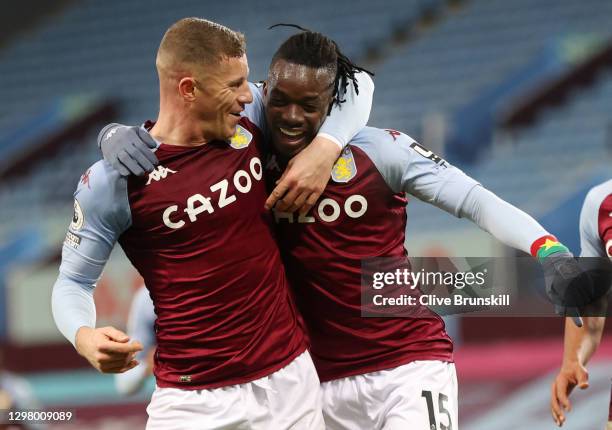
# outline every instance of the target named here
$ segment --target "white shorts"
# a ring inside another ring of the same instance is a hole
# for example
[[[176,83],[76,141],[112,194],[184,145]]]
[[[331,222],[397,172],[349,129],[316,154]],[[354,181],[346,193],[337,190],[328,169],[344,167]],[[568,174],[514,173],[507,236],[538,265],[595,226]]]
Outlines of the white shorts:
[[[416,361],[392,369],[380,371],[333,380],[321,384],[323,400],[323,412],[327,430],[458,430],[458,388],[455,367],[453,363],[437,361]]]
[[[308,352],[304,352],[287,366],[267,376],[248,383],[207,390],[189,390],[156,387],[147,410],[149,417],[146,428],[148,430],[279,430],[325,430],[321,407],[320,386],[318,377],[310,356]]]

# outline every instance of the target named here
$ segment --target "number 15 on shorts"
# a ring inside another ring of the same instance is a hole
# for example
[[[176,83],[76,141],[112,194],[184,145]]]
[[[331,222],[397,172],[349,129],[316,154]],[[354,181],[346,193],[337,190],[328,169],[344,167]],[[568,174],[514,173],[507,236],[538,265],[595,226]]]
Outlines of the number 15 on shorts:
[[[421,394],[425,401],[427,406],[429,421],[429,430],[453,430],[451,415],[451,413],[447,408],[448,396],[442,393],[431,393],[433,391],[423,390]],[[437,405],[437,411],[435,410]]]

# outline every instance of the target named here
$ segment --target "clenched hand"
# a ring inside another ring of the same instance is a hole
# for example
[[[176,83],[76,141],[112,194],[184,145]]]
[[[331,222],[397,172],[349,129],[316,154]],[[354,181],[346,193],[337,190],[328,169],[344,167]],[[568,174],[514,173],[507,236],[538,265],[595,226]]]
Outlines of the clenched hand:
[[[298,210],[302,214],[306,214],[314,205],[324,190],[329,180],[333,166],[341,152],[339,146],[325,137],[316,137],[310,144],[297,155],[291,159],[281,178],[265,203],[265,209],[275,208],[279,211],[286,212],[294,212]]]
[[[124,333],[112,327],[105,327],[96,329],[88,327],[82,327],[77,331],[75,344],[78,353],[88,360],[91,365],[99,371],[103,373],[124,373],[139,364],[134,358],[136,353],[143,349],[142,345],[136,341],[129,343],[129,337]]]

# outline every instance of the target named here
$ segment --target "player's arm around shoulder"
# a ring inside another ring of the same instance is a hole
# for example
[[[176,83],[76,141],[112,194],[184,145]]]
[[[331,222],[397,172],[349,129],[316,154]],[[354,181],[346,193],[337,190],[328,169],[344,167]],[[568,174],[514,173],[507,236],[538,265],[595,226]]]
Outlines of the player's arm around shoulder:
[[[95,306],[93,300],[93,289],[101,274],[105,264],[119,235],[128,228],[131,222],[127,197],[127,182],[105,162],[100,161],[86,170],[80,179],[74,197],[74,211],[62,249],[62,259],[58,277],[53,288],[52,299],[52,308],[54,319],[60,331],[95,368],[103,372],[120,372],[135,366],[133,355],[141,347],[137,344],[128,344],[128,336],[111,327],[95,328]]]
[[[290,161],[282,176],[266,202],[265,206],[268,210],[276,206],[277,211],[292,212],[299,210],[301,214],[306,214],[315,204],[324,190],[330,178],[332,169],[343,149],[348,143],[367,123],[371,111],[374,89],[374,84],[368,73],[364,72],[355,73],[356,86],[351,82],[343,94],[344,102],[339,105],[333,103],[331,111],[311,143],[294,157]]]

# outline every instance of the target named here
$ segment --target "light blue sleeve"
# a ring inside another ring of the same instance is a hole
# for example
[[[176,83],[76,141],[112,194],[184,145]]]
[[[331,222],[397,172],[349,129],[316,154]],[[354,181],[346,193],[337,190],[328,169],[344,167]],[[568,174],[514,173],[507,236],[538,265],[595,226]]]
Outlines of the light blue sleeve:
[[[127,333],[132,341],[139,341],[144,349],[136,354],[136,358],[139,362],[138,366],[126,372],[115,375],[115,385],[118,392],[123,395],[130,395],[139,391],[148,377],[148,363],[146,362],[149,352],[156,347],[155,334],[155,330],[154,326],[156,317],[152,300],[147,289],[143,285],[136,293],[132,302],[128,318],[127,329]]]
[[[267,125],[265,115],[263,97],[263,83],[253,83],[249,82],[249,86],[253,96],[253,102],[246,105],[244,110],[241,115],[245,116],[259,128],[265,136],[267,133]]]
[[[549,234],[534,218],[518,208],[503,200],[493,193],[482,186],[477,186],[470,191],[461,208],[460,216],[469,219],[476,224],[483,230],[488,232],[501,242],[510,247],[521,250],[527,254],[531,254],[531,245],[538,239]]]
[[[364,72],[360,72],[355,75],[357,82],[359,94],[355,91],[354,85],[350,83],[346,92],[342,96],[346,101],[338,105],[334,105],[329,115],[318,132],[318,136],[324,137],[333,141],[340,147],[344,148],[353,137],[367,124],[371,110],[374,91],[374,83],[370,76]]]
[[[93,291],[117,239],[131,225],[131,217],[127,195],[127,180],[123,178],[107,162],[99,161],[83,174],[74,195],[74,213],[62,249],[62,260],[59,271],[59,275],[53,287],[52,300],[53,317],[60,332],[74,345],[76,333],[81,326],[95,327],[95,308],[93,300]]]
[[[364,150],[391,189],[396,193],[406,192],[426,202],[434,205],[456,216],[460,216],[460,210],[464,201],[471,189],[479,185],[476,181],[457,168],[451,165],[443,159],[420,145],[413,139],[407,135],[398,131],[367,127],[356,135],[350,143]]]
[[[396,192],[407,192],[424,201],[432,204],[455,216],[470,220],[505,244],[528,253],[533,242],[548,233],[537,221],[524,212],[495,195],[463,172],[432,152],[423,147],[410,137],[398,131],[376,129],[368,127],[357,135],[353,144],[364,149],[388,184]]]

